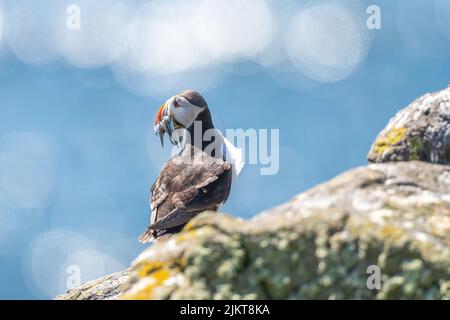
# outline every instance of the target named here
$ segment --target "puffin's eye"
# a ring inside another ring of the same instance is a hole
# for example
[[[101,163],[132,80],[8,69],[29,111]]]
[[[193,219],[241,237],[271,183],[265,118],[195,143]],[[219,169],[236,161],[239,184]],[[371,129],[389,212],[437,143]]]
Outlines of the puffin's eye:
[[[173,102],[173,106],[176,108],[180,106],[180,104],[177,99],[176,97]]]

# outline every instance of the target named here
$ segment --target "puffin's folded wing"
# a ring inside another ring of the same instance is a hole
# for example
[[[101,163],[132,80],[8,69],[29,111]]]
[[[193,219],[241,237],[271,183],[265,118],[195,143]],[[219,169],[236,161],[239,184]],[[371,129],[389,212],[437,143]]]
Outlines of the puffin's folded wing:
[[[226,201],[230,190],[232,175],[230,164],[221,160],[214,159],[200,164],[189,167],[189,170],[184,170],[176,163],[166,165],[162,173],[155,183],[152,189],[152,219],[148,229],[153,230],[164,230],[182,225],[189,221],[192,217],[201,212],[207,210],[217,210],[220,204]]]
[[[198,213],[196,212],[181,212],[177,210],[179,209],[175,209],[174,211],[168,214],[161,219],[152,224],[148,226],[148,229],[153,230],[163,230],[173,228],[186,223],[187,222]]]

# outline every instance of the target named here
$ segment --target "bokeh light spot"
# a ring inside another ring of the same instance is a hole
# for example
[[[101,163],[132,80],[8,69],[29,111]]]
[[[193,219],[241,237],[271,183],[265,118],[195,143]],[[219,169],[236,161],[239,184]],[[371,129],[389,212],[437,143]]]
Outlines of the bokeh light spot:
[[[364,59],[367,53],[368,45],[363,33],[367,30],[365,24],[358,24],[351,11],[338,5],[328,4],[320,4],[304,8],[294,17],[288,29],[285,40],[286,49],[290,58],[298,70],[317,82],[333,82],[344,79],[356,71],[359,65]]]
[[[27,63],[33,65],[38,65],[52,62],[60,56],[57,43],[58,39],[58,32],[64,28],[65,10],[63,3],[51,0],[40,0],[39,2],[24,0],[15,0],[8,9],[5,25],[6,38],[9,46],[18,58]]]
[[[79,0],[73,3],[79,7],[80,13],[80,24],[79,29],[66,27],[61,29],[61,36],[58,38],[61,51],[69,63],[82,68],[89,68],[103,66],[111,63],[115,61],[125,53],[127,49],[127,26],[131,16],[130,8],[121,1],[115,0],[98,0],[94,1],[86,0]]]
[[[24,276],[27,280],[29,287],[38,295],[43,295],[48,298],[53,298],[57,295],[67,291],[72,277],[77,277],[80,282],[88,281],[105,275],[112,272],[119,271],[124,269],[124,265],[109,255],[99,250],[95,244],[88,238],[80,234],[62,229],[45,232],[38,236],[31,245],[29,257],[24,260]],[[74,272],[79,272],[79,274],[74,274]]]

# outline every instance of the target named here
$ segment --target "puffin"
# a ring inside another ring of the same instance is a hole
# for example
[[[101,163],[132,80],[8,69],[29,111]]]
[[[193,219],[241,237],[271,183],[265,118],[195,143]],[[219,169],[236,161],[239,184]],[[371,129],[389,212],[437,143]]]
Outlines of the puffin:
[[[242,150],[237,148],[214,127],[210,110],[206,101],[199,92],[192,90],[185,90],[171,97],[159,108],[154,123],[154,131],[160,137],[162,147],[164,147],[164,135],[167,134],[171,143],[176,147],[175,155],[170,158],[162,168],[159,175],[151,188],[150,205],[151,211],[149,224],[144,232],[140,236],[138,240],[142,243],[164,240],[181,231],[190,219],[204,211],[218,211],[221,205],[225,203],[229,196],[232,184],[244,166]]]

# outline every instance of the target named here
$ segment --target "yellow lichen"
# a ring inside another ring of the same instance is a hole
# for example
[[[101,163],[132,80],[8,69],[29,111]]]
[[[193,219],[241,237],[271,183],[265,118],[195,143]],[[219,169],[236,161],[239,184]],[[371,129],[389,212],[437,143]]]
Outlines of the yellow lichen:
[[[398,240],[405,236],[405,231],[399,227],[398,227],[391,225],[385,225],[387,226],[383,226],[380,231],[380,235],[383,239]]]
[[[141,284],[145,284],[140,286],[138,284],[127,293],[120,297],[125,300],[147,300],[155,298],[155,290],[163,287],[166,281],[176,274],[175,270],[167,268],[162,268],[153,272],[144,278],[140,279]]]
[[[138,273],[139,277],[144,277],[150,274],[156,270],[163,268],[165,265],[165,263],[160,261],[155,261],[153,262],[146,262],[142,264],[138,270]]]
[[[396,144],[402,140],[405,136],[407,131],[407,129],[403,127],[399,127],[397,128],[393,128],[387,132],[384,136],[379,138],[375,143],[375,145],[374,149],[376,154],[379,155],[383,154],[386,151],[392,146]]]
[[[177,234],[174,238],[177,243],[183,242],[186,241],[192,241],[196,239],[197,237],[197,230],[195,229],[184,229],[184,232],[182,233]]]

